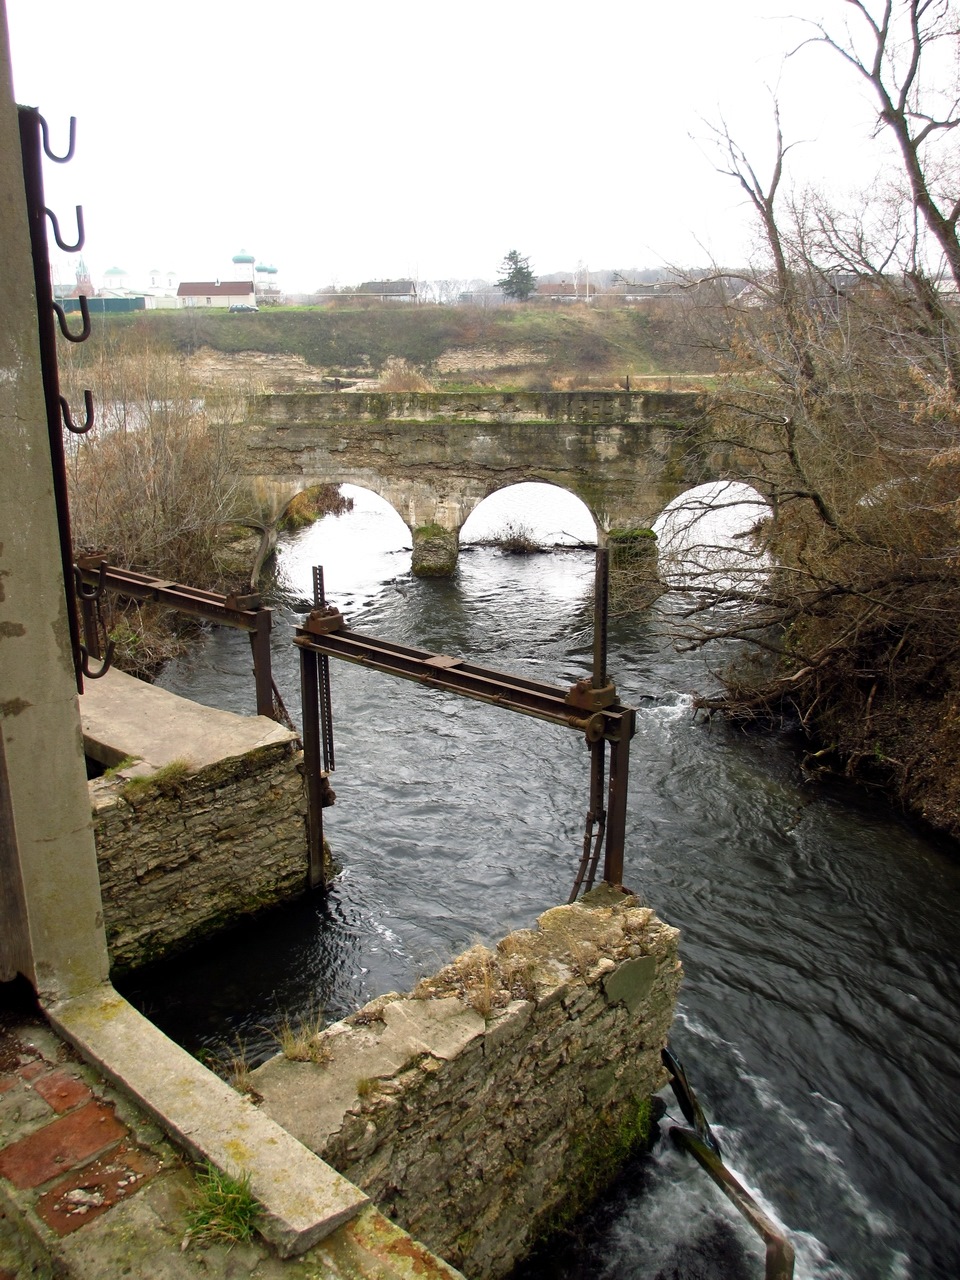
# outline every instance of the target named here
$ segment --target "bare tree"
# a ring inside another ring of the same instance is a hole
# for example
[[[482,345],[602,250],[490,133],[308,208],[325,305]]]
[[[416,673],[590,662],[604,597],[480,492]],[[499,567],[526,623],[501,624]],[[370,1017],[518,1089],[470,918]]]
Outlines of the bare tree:
[[[960,289],[960,244],[955,141],[951,136],[960,124],[960,91],[956,47],[960,23],[953,0],[887,0],[871,6],[863,0],[845,0],[859,20],[859,28],[840,40],[818,23],[816,39],[835,51],[869,83],[879,102],[878,129],[891,132],[901,157],[913,206],[941,249],[955,285]]]
[[[744,544],[749,554],[733,573],[723,540],[704,530],[700,500],[687,502],[675,540],[673,623],[688,646],[729,639],[749,642],[749,652],[724,673],[724,693],[702,703],[742,715],[786,716],[806,729],[820,754],[831,749],[850,773],[884,782],[933,821],[960,833],[960,783],[932,764],[960,752],[960,602],[958,342],[954,300],[939,289],[918,228],[927,228],[954,278],[960,193],[956,97],[925,94],[927,61],[938,60],[956,26],[947,0],[886,0],[877,18],[861,0],[847,0],[871,41],[871,56],[818,28],[818,35],[869,80],[881,99],[880,126],[896,135],[906,177],[899,202],[873,203],[862,216],[834,209],[819,192],[791,198],[783,191],[788,146],[774,111],[774,155],[766,172],[754,166],[722,123],[714,133],[721,168],[745,190],[761,230],[766,254],[733,291],[727,271],[700,277],[690,289],[692,321],[722,361],[715,389],[707,398],[713,465],[751,484],[765,504]]]

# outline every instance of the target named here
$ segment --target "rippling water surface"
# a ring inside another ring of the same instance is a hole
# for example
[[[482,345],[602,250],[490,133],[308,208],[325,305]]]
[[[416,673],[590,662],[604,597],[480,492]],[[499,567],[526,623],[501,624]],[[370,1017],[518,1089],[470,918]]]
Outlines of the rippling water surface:
[[[644,621],[612,625],[609,664],[622,699],[640,708],[633,749],[625,881],[681,931],[685,979],[673,1042],[724,1145],[728,1163],[790,1233],[798,1248],[797,1276],[824,1280],[952,1280],[960,1271],[957,929],[960,875],[954,852],[923,838],[880,805],[804,784],[788,744],[695,721],[690,694],[712,680],[702,656],[676,654],[656,634],[657,611]],[[490,942],[567,898],[575,872],[587,799],[588,755],[577,734],[333,662],[337,806],[324,812],[326,834],[344,868],[326,902],[302,900],[136,981],[129,994],[188,1048],[268,1054],[281,1014],[323,1008],[333,1018],[386,990],[401,989],[478,938]],[[590,670],[592,558],[586,551],[514,559],[488,548],[465,551],[453,582],[422,582],[410,577],[409,533],[373,496],[357,491],[358,509],[293,537],[281,550],[280,575],[292,600],[309,595],[310,565],[324,563],[328,593],[358,630],[566,685]],[[583,1228],[583,1238],[533,1262],[523,1276],[639,1280],[759,1277],[764,1269],[757,1243],[698,1166],[663,1143],[653,1158],[638,1163]],[[214,630],[199,654],[167,671],[163,684],[204,702],[250,712],[253,691],[245,636]],[[292,606],[277,617],[276,674],[288,707],[297,715],[297,668],[286,625],[301,617]],[[545,533],[591,536],[570,510],[533,518]]]

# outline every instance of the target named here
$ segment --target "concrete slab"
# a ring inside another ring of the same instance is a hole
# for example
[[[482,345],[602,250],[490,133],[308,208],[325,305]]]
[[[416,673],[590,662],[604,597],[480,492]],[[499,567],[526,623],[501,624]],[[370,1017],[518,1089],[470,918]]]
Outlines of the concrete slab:
[[[323,1064],[289,1062],[278,1056],[250,1073],[254,1086],[263,1099],[261,1109],[314,1151],[322,1150],[331,1136],[341,1128],[345,1113],[359,1102],[359,1081],[391,1076],[413,1058],[427,1053],[442,1059],[454,1058],[470,1040],[484,1036],[485,1019],[453,997],[434,999],[401,999],[383,1004],[381,1011],[382,1020],[359,1026],[342,1023],[329,1028],[324,1042],[332,1057]]]
[[[240,715],[203,706],[111,668],[103,678],[85,682],[85,692],[79,699],[82,729],[87,754],[110,768],[126,758],[142,760],[156,768],[184,758],[195,769],[265,746],[294,740],[297,735],[266,717]]]
[[[108,983],[46,1012],[54,1026],[95,1068],[134,1098],[164,1130],[194,1156],[238,1176],[249,1172],[251,1190],[264,1209],[261,1231],[283,1257],[302,1253],[356,1215],[368,1202],[367,1196],[169,1039],[122,998]]]

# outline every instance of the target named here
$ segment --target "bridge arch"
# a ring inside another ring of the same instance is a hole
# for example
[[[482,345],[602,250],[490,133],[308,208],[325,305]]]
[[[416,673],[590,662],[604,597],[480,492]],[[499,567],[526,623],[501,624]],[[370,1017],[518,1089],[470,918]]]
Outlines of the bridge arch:
[[[303,527],[283,539],[278,551],[277,575],[292,599],[312,600],[312,570],[317,563],[324,567],[326,594],[341,608],[354,609],[358,603],[377,593],[383,581],[384,556],[395,566],[396,576],[405,576],[410,567],[410,540],[408,527],[393,506],[370,488],[344,483],[340,492],[352,502],[349,510]]]
[[[715,588],[729,582],[738,586],[765,576],[770,563],[769,556],[748,535],[773,513],[770,506],[759,490],[739,479],[719,479],[691,487],[668,502],[651,525],[656,537],[658,578],[665,586],[695,589],[699,583]]]
[[[529,480],[511,481],[494,489],[475,505],[459,530],[460,543],[476,538],[491,538],[508,525],[527,528],[535,542],[567,540],[588,543],[595,541],[601,532],[596,516],[578,495],[561,483],[533,478]]]

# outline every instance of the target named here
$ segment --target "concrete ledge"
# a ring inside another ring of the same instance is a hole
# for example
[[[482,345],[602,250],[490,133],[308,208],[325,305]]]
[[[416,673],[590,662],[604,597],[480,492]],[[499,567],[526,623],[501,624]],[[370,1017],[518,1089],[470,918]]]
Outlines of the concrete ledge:
[[[283,1258],[302,1253],[352,1218],[369,1202],[366,1195],[179,1047],[127,1003],[110,985],[106,984],[46,1011],[54,1027],[109,1079],[134,1097],[168,1134],[193,1155],[237,1176],[249,1172],[251,1189],[265,1210],[261,1230]]]
[[[85,682],[85,690],[79,702],[86,754],[109,767],[128,757],[145,761],[156,769],[181,758],[197,769],[226,758],[239,756],[262,746],[296,740],[296,734],[266,717],[240,715],[203,706],[111,668],[103,678]]]
[[[255,1088],[266,1097],[263,1111],[299,1137],[311,1150],[320,1151],[341,1127],[348,1112],[357,1102],[358,1081],[383,1079],[398,1074],[408,1062],[426,1055],[445,1061],[456,1057],[471,1041],[484,1037],[485,1019],[455,998],[425,1000],[401,999],[372,1002],[378,1016],[373,1025],[349,1028],[345,1023],[334,1024],[324,1035],[331,1059],[320,1068],[311,1063],[294,1063],[278,1055],[255,1069]]]

